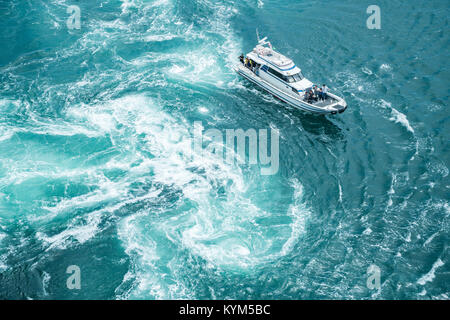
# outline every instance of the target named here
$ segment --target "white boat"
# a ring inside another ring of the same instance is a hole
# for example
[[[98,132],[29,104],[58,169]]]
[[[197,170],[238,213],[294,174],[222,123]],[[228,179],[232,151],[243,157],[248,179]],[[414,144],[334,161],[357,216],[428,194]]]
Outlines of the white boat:
[[[341,113],[346,110],[347,104],[344,99],[328,91],[327,87],[321,90],[321,86],[315,87],[313,83],[304,77],[300,69],[292,60],[273,50],[271,43],[267,41],[267,36],[260,41],[258,36],[258,44],[252,51],[245,56],[240,56],[240,63],[234,67],[235,71],[242,76],[259,86],[279,99],[294,107],[315,113],[326,114],[332,114]]]

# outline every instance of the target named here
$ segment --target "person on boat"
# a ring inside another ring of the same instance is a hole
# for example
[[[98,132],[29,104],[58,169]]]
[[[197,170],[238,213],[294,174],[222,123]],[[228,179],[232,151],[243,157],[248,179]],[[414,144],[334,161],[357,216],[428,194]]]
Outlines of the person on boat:
[[[260,64],[256,63],[254,70],[255,74],[259,76],[259,74]]]
[[[311,104],[311,103],[315,102],[313,101],[315,100],[313,91],[310,88],[307,92],[307,102]]]
[[[315,101],[319,101],[320,99],[320,93],[318,88],[317,85],[314,85],[313,88],[314,97]]]
[[[243,65],[244,63],[244,54],[242,53],[239,58],[240,61]]]
[[[250,71],[252,67],[252,63],[251,59],[247,59],[247,62],[246,67],[250,69]]]
[[[318,96],[320,101],[321,101],[325,100],[324,95],[322,88],[319,88]]]
[[[309,92],[310,91],[306,90],[304,96],[304,101],[308,102],[309,100]]]
[[[312,93],[311,89],[306,89],[305,96],[307,99],[307,101],[311,100]]]
[[[323,83],[322,93],[323,91],[323,99],[326,100],[328,96],[327,94],[328,92],[328,88],[325,83],[324,85]]]
[[[318,101],[318,95],[317,86],[315,85],[311,91],[311,99],[315,101]]]

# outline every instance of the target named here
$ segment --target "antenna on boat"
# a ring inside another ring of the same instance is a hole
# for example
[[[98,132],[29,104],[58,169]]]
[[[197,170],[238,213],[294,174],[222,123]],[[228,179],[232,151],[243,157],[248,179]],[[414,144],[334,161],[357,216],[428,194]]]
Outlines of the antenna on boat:
[[[262,39],[260,39],[260,37],[258,29],[256,29],[256,33],[258,42],[258,45],[262,45],[263,46],[267,44],[272,48],[272,47],[271,43],[267,41],[267,37],[265,37]]]

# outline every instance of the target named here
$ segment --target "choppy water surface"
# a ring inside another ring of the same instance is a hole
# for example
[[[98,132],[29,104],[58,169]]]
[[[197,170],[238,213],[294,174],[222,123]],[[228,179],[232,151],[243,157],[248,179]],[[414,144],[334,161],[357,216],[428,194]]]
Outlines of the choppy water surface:
[[[449,72],[448,1],[378,1],[382,17],[382,30],[368,30],[366,25],[368,1],[232,1],[188,0],[130,1],[21,0],[0,2],[0,297],[20,299],[180,299],[323,299],[327,298],[448,299],[450,290],[449,255]],[[338,116],[317,116],[294,110],[240,78],[230,69],[239,53],[250,51],[256,42],[255,28],[271,39],[276,49],[293,58],[312,81],[325,82],[348,101],[348,111]],[[262,176],[258,166],[223,164],[213,154],[197,162],[189,141],[196,121],[223,132],[229,128],[272,128],[280,131],[280,169],[275,176]],[[68,265],[81,267],[81,290],[67,290]],[[81,10],[81,30],[67,29],[68,5],[78,5]],[[377,265],[381,271],[381,288],[373,291],[366,286],[368,266]]]

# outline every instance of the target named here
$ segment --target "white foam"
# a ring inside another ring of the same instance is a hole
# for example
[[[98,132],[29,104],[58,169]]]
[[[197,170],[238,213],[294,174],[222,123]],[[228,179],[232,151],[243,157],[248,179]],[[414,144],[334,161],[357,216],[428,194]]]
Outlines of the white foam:
[[[395,186],[397,182],[397,176],[396,174],[392,174],[392,177],[391,184],[390,188],[387,193],[388,194],[388,198],[387,207],[391,207],[393,204],[393,196],[395,193],[394,185]]]
[[[7,269],[7,262],[6,264],[7,258],[7,254],[2,254],[4,255],[0,255],[0,271],[3,271]],[[6,238],[7,234],[2,232],[0,232],[0,246],[3,239]]]
[[[114,183],[100,178],[96,183],[100,188],[92,192],[76,197],[61,200],[57,202],[55,206],[43,206],[42,208],[54,214],[52,216],[60,215],[65,212],[69,212],[75,209],[85,208],[107,202],[107,201],[112,200],[119,201],[124,198],[126,191],[124,189],[125,185],[118,183]]]
[[[0,255],[0,271],[3,271],[7,269],[8,267],[6,263],[6,260],[7,256],[5,255]]]
[[[168,34],[159,34],[161,35],[156,34],[152,34],[144,37],[145,41],[150,42],[161,42],[171,40],[178,37],[176,36],[178,35]]]
[[[419,293],[417,294],[420,296],[425,296],[427,293],[428,292],[424,289]]]
[[[293,202],[285,214],[291,218],[282,227],[287,231],[278,238],[271,236],[272,225],[266,226],[257,222],[259,218],[270,218],[274,213],[265,211],[247,192],[258,176],[246,181],[248,172],[236,165],[226,164],[213,155],[197,159],[193,158],[190,137],[192,128],[186,120],[176,118],[165,111],[154,100],[142,95],[134,95],[116,99],[107,99],[112,93],[106,90],[96,98],[106,101],[67,106],[62,114],[64,122],[50,123],[34,115],[35,132],[56,135],[70,135],[81,134],[92,137],[108,137],[121,154],[105,163],[84,168],[66,168],[58,163],[51,172],[16,172],[15,177],[25,179],[38,174],[54,177],[83,177],[93,191],[76,197],[59,199],[44,204],[41,208],[50,213],[43,219],[29,220],[37,225],[65,214],[71,219],[63,230],[55,235],[43,230],[37,233],[37,239],[43,242],[47,250],[67,248],[74,242],[85,243],[101,232],[101,221],[105,215],[131,203],[154,199],[165,201],[159,190],[139,197],[133,196],[129,191],[132,183],[146,180],[180,194],[181,202],[192,205],[191,209],[174,213],[160,205],[158,210],[139,209],[130,216],[122,219],[118,225],[118,233],[132,266],[123,281],[133,281],[133,287],[125,295],[137,295],[147,293],[156,298],[169,298],[190,297],[191,293],[184,288],[182,279],[176,279],[180,274],[180,261],[171,255],[170,248],[162,247],[156,236],[162,237],[178,249],[205,261],[210,268],[238,268],[249,269],[271,262],[292,251],[304,229],[304,222],[309,212],[303,203],[301,183],[293,182]],[[162,41],[183,37],[187,42],[200,39],[199,46],[182,48],[182,52],[162,53],[155,57],[150,53],[132,60],[133,64],[168,61],[173,64],[162,71],[169,77],[177,77],[190,83],[203,82],[221,86],[236,78],[232,71],[217,72],[217,66],[233,64],[241,50],[228,21],[238,11],[231,6],[209,1],[204,2],[212,9],[213,16],[201,23],[208,23],[208,32],[197,30],[192,26],[185,26],[169,13],[173,6],[167,0],[143,4],[133,1],[122,1],[122,10],[125,15],[135,8],[160,6],[162,10],[155,13],[152,25],[144,37],[131,32],[129,27],[118,19],[110,22],[94,21],[82,28],[88,29],[74,46],[60,53],[62,58],[72,56],[75,50],[84,50],[93,55],[107,48],[115,34],[130,31],[131,40]],[[72,86],[74,90],[97,85],[109,74],[96,74],[96,78],[87,76]],[[103,173],[108,168],[119,168],[127,172],[124,176],[112,182]],[[77,208],[89,212],[80,217],[70,217]],[[150,220],[154,215],[166,213],[169,218]],[[173,19],[182,31],[168,29]],[[209,37],[210,31],[221,37],[219,42]],[[129,84],[124,80],[116,92],[123,90]],[[163,268],[171,268],[171,275],[163,274]],[[214,193],[219,189],[225,191],[220,195]],[[92,212],[98,205],[103,208]],[[277,248],[274,242],[282,242]],[[165,255],[172,256],[167,262]]]
[[[48,296],[48,294],[47,290],[51,277],[52,276],[48,273],[44,271],[43,272],[42,280],[42,284],[43,292],[44,296]]]
[[[421,277],[417,282],[420,285],[424,285],[428,282],[432,282],[435,277],[435,273],[436,269],[444,265],[443,261],[440,259],[438,259],[433,265],[430,271],[426,274]]]
[[[440,232],[437,232],[433,234],[425,241],[423,246],[427,246],[439,233]]]
[[[135,0],[119,0],[123,3],[121,4],[122,14],[128,13],[130,8],[132,8],[136,7]]]
[[[294,190],[294,198],[293,204],[290,205],[288,213],[293,219],[293,222],[291,226],[291,235],[282,247],[281,256],[287,255],[294,247],[301,234],[305,233],[305,229],[306,219],[309,217],[310,213],[308,209],[303,201],[303,187],[298,180],[293,180],[292,183]]]
[[[224,77],[230,77],[229,81],[221,83],[227,83],[232,80],[230,74],[235,78],[230,68],[235,62],[240,50],[238,41],[235,37],[229,22],[229,19],[237,13],[233,8],[213,1],[204,1],[204,5],[206,5],[213,10],[213,15],[207,20],[202,21],[202,23],[207,23],[209,31],[220,35],[226,39],[218,43],[215,39],[211,39],[202,31],[196,31],[192,24],[185,31],[183,36],[187,41],[192,40],[200,39],[204,40],[201,45],[191,48],[183,48],[175,53],[163,54],[163,60],[172,62],[172,66],[167,68],[166,72],[168,76],[187,81],[191,84],[198,83],[220,84]],[[221,59],[224,59],[228,69],[221,69]]]
[[[414,134],[414,130],[410,124],[405,114],[402,113],[395,109],[390,102],[384,101],[386,100],[381,99],[381,107],[384,109],[389,109],[391,112],[391,117],[388,119],[396,123],[398,123],[405,127],[408,131]]]
[[[200,107],[198,108],[199,112],[203,113],[207,113],[210,111],[206,108],[204,107]]]
[[[365,67],[363,67],[362,70],[362,72],[368,75],[372,75],[373,73],[369,68]]]
[[[435,112],[439,111],[443,109],[443,106],[438,104],[430,104],[428,108],[429,111],[431,112]]]
[[[433,162],[427,163],[427,168],[430,172],[438,174],[445,178],[446,177],[449,175],[449,170],[445,164],[443,162],[439,161],[435,161]]]
[[[52,236],[48,236],[42,232],[36,232],[36,238],[44,242],[47,246],[46,251],[54,249],[65,249],[72,243],[71,238],[76,239],[78,243],[82,244],[94,237],[98,233],[99,229],[99,224],[101,220],[101,213],[95,212],[86,216],[86,222],[76,226],[76,221],[69,225],[65,230],[58,234]]]
[[[131,183],[151,174],[151,182],[182,191],[183,200],[196,205],[188,211],[183,211],[169,219],[164,219],[153,225],[151,231],[142,227],[155,212],[140,211],[122,221],[118,227],[119,236],[133,264],[132,274],[136,277],[135,286],[130,292],[122,294],[133,296],[139,292],[151,292],[153,297],[161,298],[182,297],[189,295],[182,286],[172,287],[162,278],[159,264],[161,248],[151,234],[159,234],[168,239],[180,249],[187,249],[191,254],[202,258],[215,268],[251,268],[267,263],[287,254],[293,249],[304,229],[305,220],[309,213],[302,201],[302,185],[297,181],[293,182],[293,202],[287,213],[292,221],[282,226],[286,231],[281,238],[271,238],[270,226],[261,225],[255,222],[259,218],[268,218],[273,214],[260,208],[246,193],[251,183],[247,182],[241,168],[236,165],[225,163],[212,153],[202,157],[194,157],[190,138],[192,129],[184,120],[173,118],[156,105],[153,100],[141,95],[134,95],[91,106],[80,105],[67,109],[66,116],[72,121],[101,134],[108,134],[126,156],[111,160],[106,164],[90,169],[91,182],[99,187],[88,194],[61,201],[55,206],[46,208],[57,216],[71,211],[75,208],[88,208],[104,202],[108,206],[95,214],[87,224],[77,224],[75,220],[65,231],[50,237],[40,233],[39,238],[49,244],[49,248],[67,247],[70,238],[82,243],[87,241],[101,231],[98,224],[102,215],[109,211],[114,211],[126,204],[141,201],[147,196],[135,197],[127,193]],[[121,181],[112,182],[97,174],[106,167],[121,168],[128,172]],[[214,192],[221,187],[225,191],[223,198],[216,198]],[[142,155],[141,150],[149,151],[153,157]],[[147,197],[157,199],[159,191]],[[276,250],[273,244],[282,242]],[[137,161],[138,165],[130,166]],[[173,268],[179,268],[174,263]]]
[[[383,64],[380,66],[380,70],[385,71],[387,72],[392,70],[392,67],[388,64]]]
[[[394,108],[392,108],[392,115],[390,119],[391,120],[402,125],[409,131],[414,134],[414,130],[411,126],[405,114],[404,114],[400,112]]]
[[[344,85],[343,83],[343,88],[351,92],[352,95],[354,95],[354,92],[358,91],[364,94],[370,93],[374,91],[374,86],[373,82],[363,78],[356,74],[346,71],[348,72],[341,72],[336,74],[335,78],[343,79]],[[365,67],[361,70],[366,74],[371,74],[371,71]],[[367,101],[356,96],[353,96],[359,101],[367,103]]]

